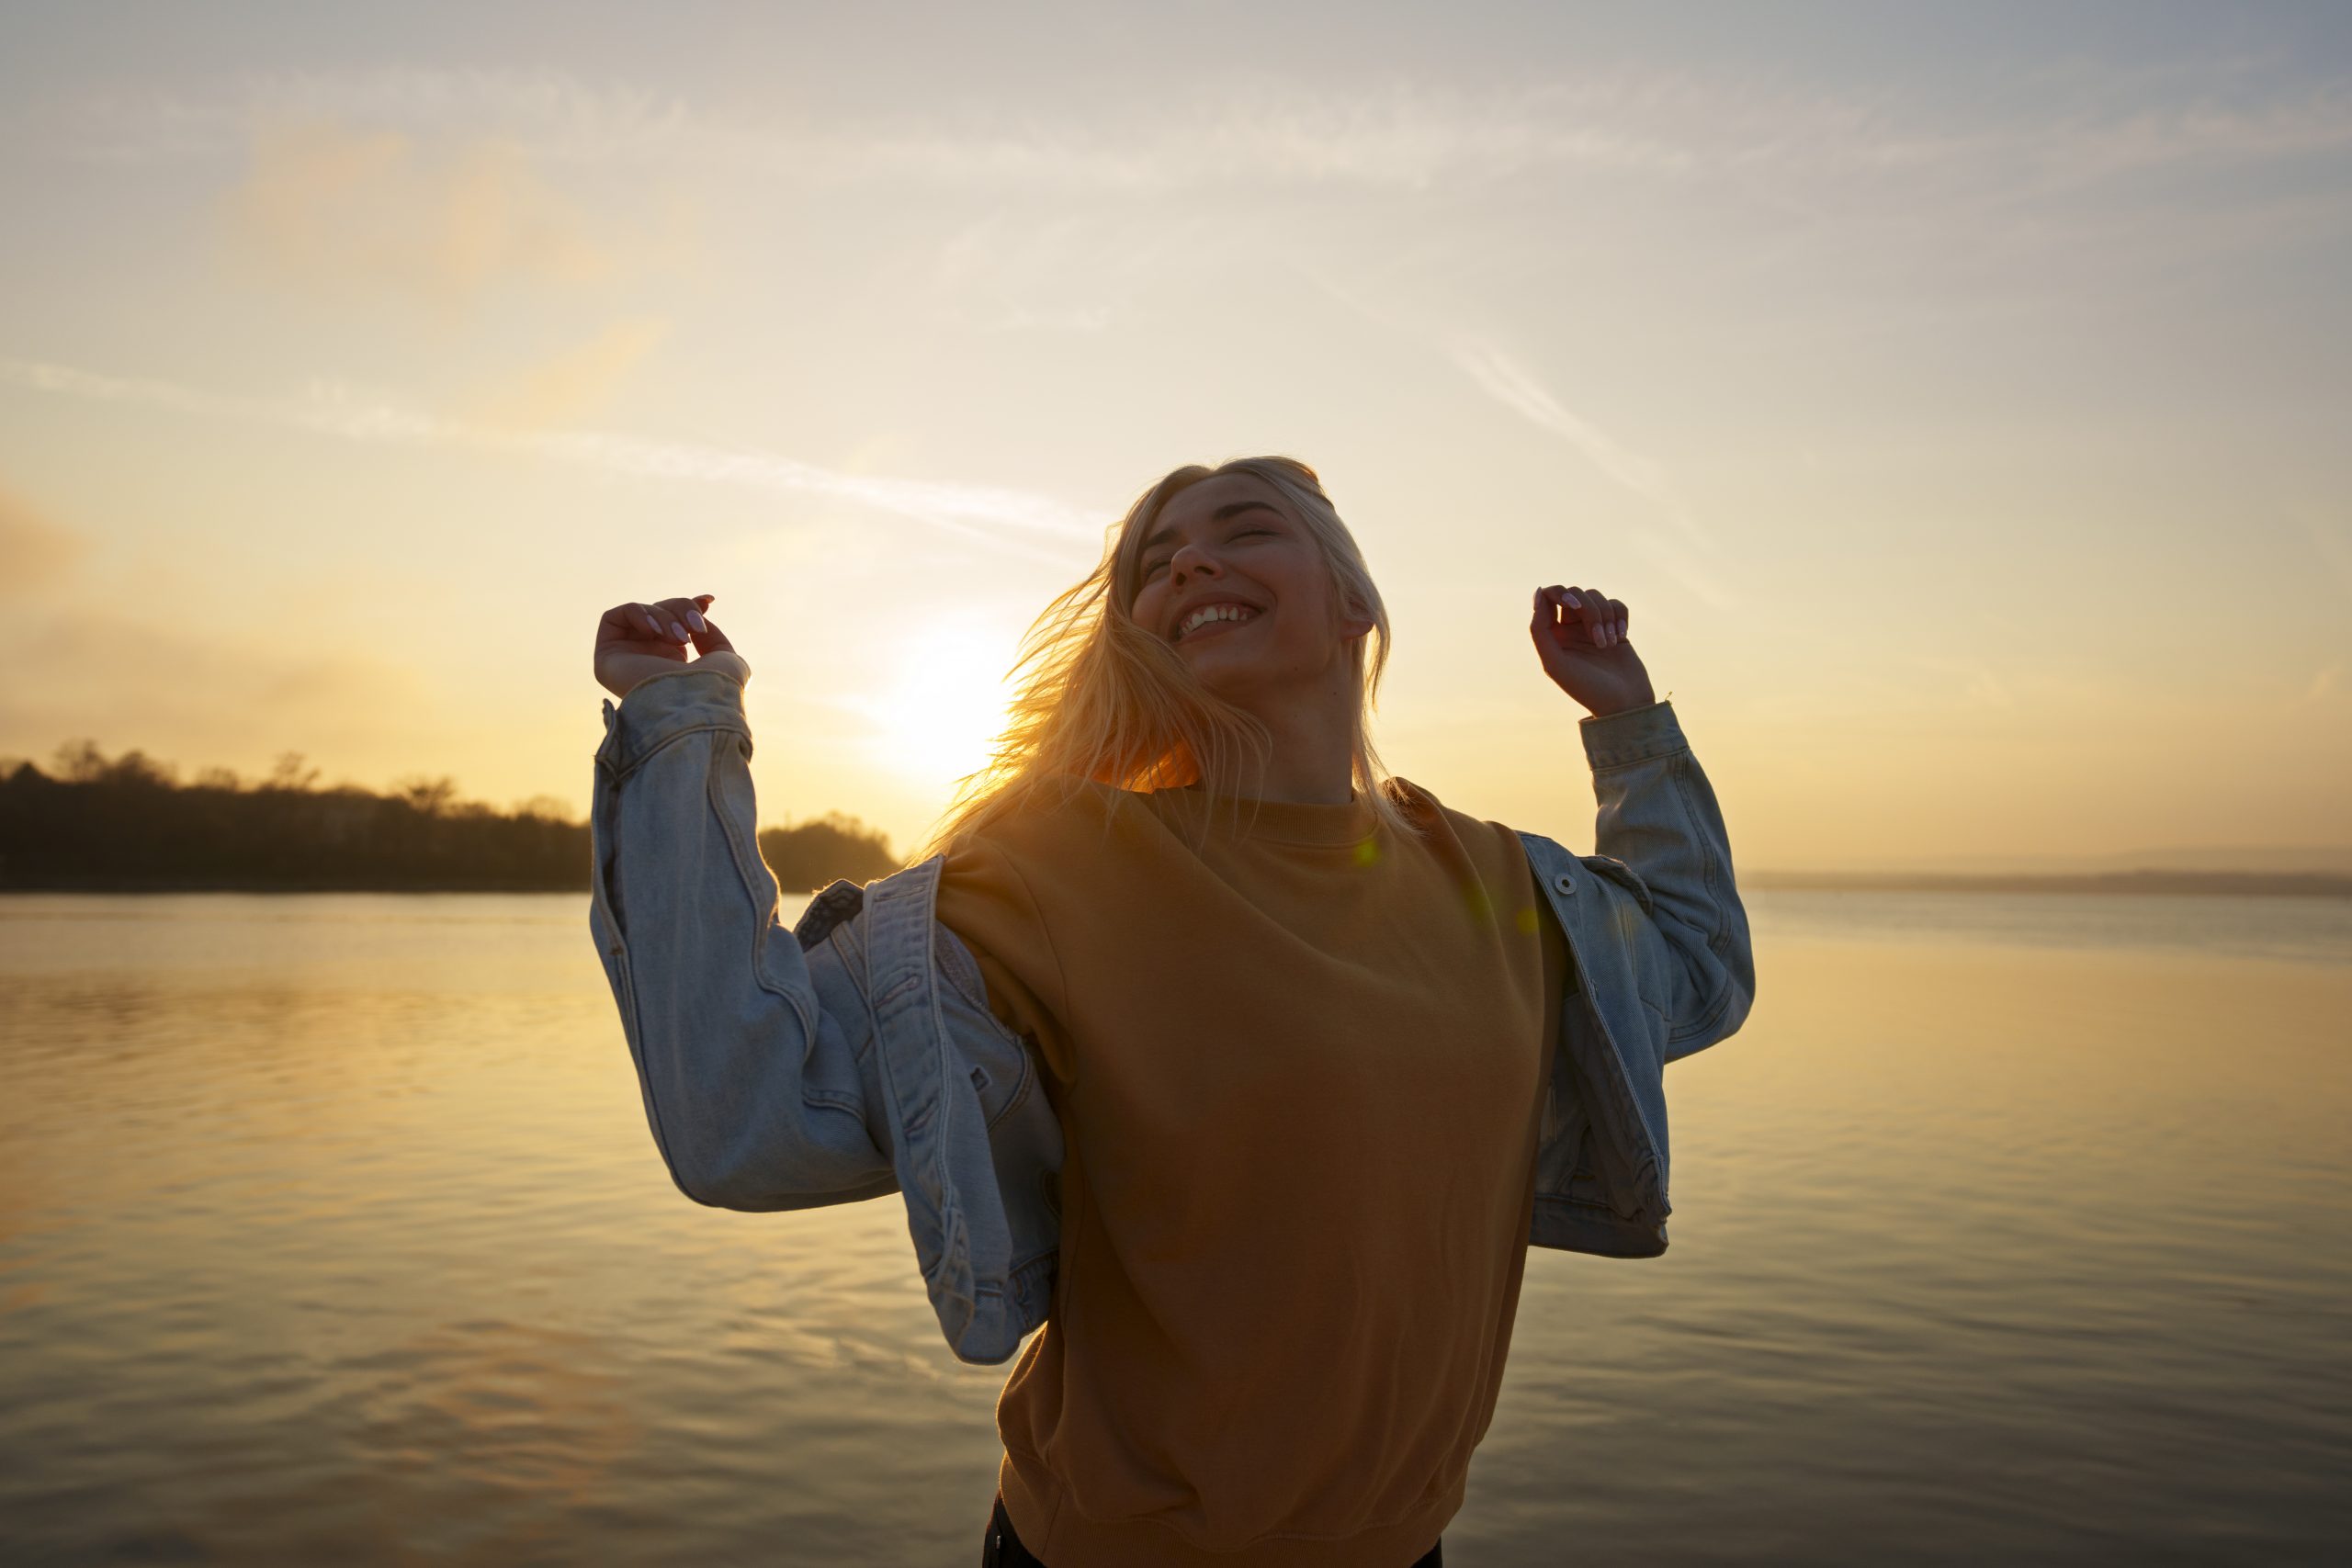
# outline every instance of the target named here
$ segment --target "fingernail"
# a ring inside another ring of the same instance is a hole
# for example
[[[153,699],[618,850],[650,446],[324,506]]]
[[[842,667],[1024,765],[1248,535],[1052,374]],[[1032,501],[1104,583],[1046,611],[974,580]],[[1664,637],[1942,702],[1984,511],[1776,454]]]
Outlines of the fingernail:
[[[684,628],[673,621],[671,625],[671,630],[674,637],[680,641],[687,640],[688,635]]]
[[[688,616],[696,631],[707,629],[706,624],[699,614],[689,610]]]
[[[1565,595],[1566,601],[1571,607],[1582,608],[1580,597],[1571,591]]]

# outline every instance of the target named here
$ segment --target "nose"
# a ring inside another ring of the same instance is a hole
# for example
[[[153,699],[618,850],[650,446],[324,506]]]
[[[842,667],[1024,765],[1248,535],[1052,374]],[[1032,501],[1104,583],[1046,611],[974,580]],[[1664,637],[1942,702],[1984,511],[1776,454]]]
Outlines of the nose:
[[[1191,577],[1199,575],[1205,570],[1212,575],[1221,574],[1221,568],[1209,554],[1195,544],[1189,541],[1180,546],[1170,559],[1170,583],[1180,586]]]

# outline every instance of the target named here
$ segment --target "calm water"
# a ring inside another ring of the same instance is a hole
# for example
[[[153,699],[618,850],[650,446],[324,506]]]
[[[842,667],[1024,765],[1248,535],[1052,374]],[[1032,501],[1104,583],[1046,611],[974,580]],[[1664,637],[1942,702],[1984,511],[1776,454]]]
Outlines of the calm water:
[[[777,1216],[701,1210],[675,1192],[655,1153],[579,897],[0,897],[0,1560],[26,1562],[973,1564],[1000,1455],[991,1410],[1006,1370],[955,1362],[927,1308],[897,1201]],[[1677,1159],[1672,1251],[1650,1261],[1533,1252],[1501,1404],[1444,1545],[1451,1566],[1590,1562],[2342,1560],[2352,1521],[2352,904],[2313,900],[1788,893],[1752,897],[1761,1000],[1740,1035],[1670,1069]]]

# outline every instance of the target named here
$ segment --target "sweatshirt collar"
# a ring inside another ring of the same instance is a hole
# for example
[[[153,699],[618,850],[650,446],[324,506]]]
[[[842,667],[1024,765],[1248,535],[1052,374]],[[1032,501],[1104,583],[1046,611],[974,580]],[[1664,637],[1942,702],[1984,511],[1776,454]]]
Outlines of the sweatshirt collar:
[[[1245,836],[1255,840],[1312,845],[1351,845],[1371,837],[1376,818],[1371,803],[1359,788],[1346,804],[1317,804],[1240,797],[1220,797],[1212,815],[1211,830]],[[1197,820],[1210,798],[1199,786],[1179,786],[1154,792],[1152,796],[1189,821]]]

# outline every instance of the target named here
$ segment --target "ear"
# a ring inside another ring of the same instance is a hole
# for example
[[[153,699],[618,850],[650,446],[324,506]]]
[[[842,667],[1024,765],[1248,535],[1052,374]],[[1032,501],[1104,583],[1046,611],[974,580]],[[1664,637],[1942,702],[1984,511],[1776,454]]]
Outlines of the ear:
[[[1374,625],[1374,620],[1361,613],[1361,603],[1335,581],[1333,585],[1334,596],[1338,605],[1336,613],[1339,634],[1342,641],[1352,641],[1367,634]]]

